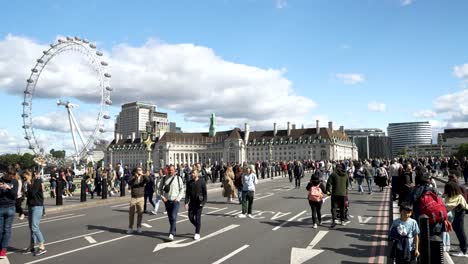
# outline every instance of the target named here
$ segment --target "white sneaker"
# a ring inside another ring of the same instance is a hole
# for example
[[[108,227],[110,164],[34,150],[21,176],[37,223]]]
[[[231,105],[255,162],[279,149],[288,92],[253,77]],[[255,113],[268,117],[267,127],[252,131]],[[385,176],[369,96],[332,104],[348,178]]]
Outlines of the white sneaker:
[[[199,240],[200,238],[200,234],[195,234],[194,236],[194,240]]]
[[[157,211],[154,210],[150,212],[154,215],[157,215]]]
[[[250,214],[246,215],[250,218],[253,218],[252,214]]]
[[[142,231],[141,227],[138,227],[137,229],[137,233],[141,234],[142,232]]]
[[[24,213],[23,215],[22,213],[19,217],[20,220],[23,220],[25,217]]]
[[[455,253],[450,253],[451,256],[458,257],[468,257],[468,255],[463,253],[463,252],[460,251]]]
[[[315,229],[317,229],[317,224],[314,224],[313,227]]]
[[[130,227],[127,231],[127,234],[132,234],[133,232],[133,231]]]
[[[174,241],[174,237],[173,234],[169,234],[169,235],[168,239],[172,241],[173,239]]]
[[[246,215],[244,214],[239,214],[238,217],[241,218],[246,218]]]

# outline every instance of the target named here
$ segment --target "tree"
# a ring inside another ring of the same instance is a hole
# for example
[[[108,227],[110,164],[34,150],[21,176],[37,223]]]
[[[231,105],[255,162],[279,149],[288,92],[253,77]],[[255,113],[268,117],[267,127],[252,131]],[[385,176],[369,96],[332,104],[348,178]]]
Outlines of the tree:
[[[464,143],[462,144],[461,144],[456,155],[461,161],[464,157],[468,157],[468,143]]]
[[[1,155],[0,158],[0,170],[6,171],[9,167],[13,167],[17,164],[20,164],[21,168],[26,169],[31,169],[36,165],[34,161],[34,157],[31,153],[26,153],[22,155],[14,154],[9,154]]]
[[[398,153],[398,156],[403,158],[407,158],[408,156],[408,149],[406,148],[401,149]]]
[[[65,158],[66,153],[65,150],[58,150],[52,149],[51,148],[50,153],[53,157],[57,159],[61,159]]]

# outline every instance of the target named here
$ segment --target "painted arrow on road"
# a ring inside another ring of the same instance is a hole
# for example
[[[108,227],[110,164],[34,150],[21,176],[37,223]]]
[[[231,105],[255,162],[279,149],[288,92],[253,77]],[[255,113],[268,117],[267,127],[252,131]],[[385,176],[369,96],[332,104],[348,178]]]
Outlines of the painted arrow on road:
[[[367,223],[374,217],[370,217],[364,218],[360,216],[358,216],[358,218],[360,225],[362,225]]]
[[[231,225],[224,228],[210,234],[203,237],[198,240],[195,240],[191,242],[183,243],[181,243],[185,241],[188,239],[184,239],[171,242],[158,244],[154,249],[153,252],[156,252],[161,250],[165,248],[177,248],[189,246],[209,238],[216,236],[220,234],[231,230],[240,226],[241,225]]]
[[[329,232],[327,231],[319,231],[312,241],[311,242],[306,248],[294,248],[294,246],[291,250],[291,255],[290,264],[302,264],[318,255],[323,252],[324,252],[324,250],[320,250],[314,249],[312,248]]]

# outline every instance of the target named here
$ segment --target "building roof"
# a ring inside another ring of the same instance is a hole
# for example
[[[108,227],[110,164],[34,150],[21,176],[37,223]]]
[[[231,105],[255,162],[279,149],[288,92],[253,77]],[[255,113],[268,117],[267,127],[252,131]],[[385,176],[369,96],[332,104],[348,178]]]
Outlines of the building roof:
[[[305,128],[303,129],[291,129],[291,133],[289,137],[287,134],[287,130],[277,130],[276,138],[280,138],[282,137],[287,138],[291,137],[293,140],[301,138],[305,138],[310,136],[314,138],[317,136],[317,128]],[[328,139],[333,137],[338,138],[342,140],[349,140],[347,136],[343,133],[339,131],[333,131],[328,128],[320,128],[320,132],[319,135],[321,138]],[[249,141],[256,140],[265,139],[269,139],[274,138],[273,134],[273,130],[269,130],[265,131],[256,131],[250,132]]]
[[[221,142],[227,139],[242,139],[242,133],[239,128],[235,128],[235,129],[227,131],[218,131],[214,137],[210,137],[208,132],[201,133],[197,132],[193,133],[180,133],[168,132],[163,135],[164,136],[158,141],[162,143],[169,142],[179,142],[177,143],[185,142],[188,144],[193,142],[196,143],[208,143]]]
[[[468,137],[468,128],[457,128],[453,129],[444,129],[444,133],[441,135],[445,138],[464,138]]]

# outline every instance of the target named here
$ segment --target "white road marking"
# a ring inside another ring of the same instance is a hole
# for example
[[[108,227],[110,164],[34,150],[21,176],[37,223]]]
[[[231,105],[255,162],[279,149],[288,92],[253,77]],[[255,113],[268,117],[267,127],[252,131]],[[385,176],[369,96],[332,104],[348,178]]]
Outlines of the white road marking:
[[[142,227],[143,226],[147,228],[152,228],[152,226],[146,223],[142,223]]]
[[[66,214],[64,215],[60,215],[52,217],[46,218],[42,218],[41,221],[43,221],[47,220],[60,218],[74,215],[76,214]],[[26,220],[23,221],[18,223],[13,224],[12,227],[20,225],[28,224],[28,221]]]
[[[249,247],[249,245],[245,245],[240,248],[234,251],[222,258],[212,263],[213,264],[218,264],[222,263],[228,259],[232,257],[242,251]]]
[[[210,209],[219,209],[221,208],[213,207],[206,206],[203,208]]]
[[[367,223],[374,217],[368,217],[364,219],[363,217],[359,216],[358,215],[358,220],[361,226],[362,225]]]
[[[307,249],[313,249],[320,241],[329,231],[319,231],[317,234],[307,247]]]
[[[277,212],[271,219],[271,220],[275,220],[280,218],[284,216],[286,216],[292,213],[290,212],[285,213]]]
[[[258,198],[254,198],[254,202],[255,201],[269,197],[273,196],[275,194],[273,193],[269,193],[269,194]]]
[[[109,240],[105,241],[87,246],[68,251],[63,252],[58,254],[49,256],[44,258],[29,262],[25,263],[26,264],[32,264],[42,262],[51,259],[56,258],[61,256],[70,254],[76,252],[84,250],[90,248],[105,244],[109,243],[123,239],[133,236],[134,235],[126,235],[124,236],[119,237]]]
[[[82,235],[77,236],[64,239],[47,243],[43,244],[46,246],[55,244],[72,240],[79,238],[86,237],[84,236],[89,236],[105,232],[106,231],[96,231],[98,232],[94,232]],[[11,251],[7,253],[7,255],[19,252],[17,251]]]
[[[163,216],[159,217],[147,220],[148,222],[157,221],[155,220],[165,219],[166,218],[167,220],[167,216]]]
[[[166,214],[165,216],[163,216],[147,220],[147,222],[157,221],[158,220],[162,219],[166,219],[168,218]],[[207,215],[211,214],[227,209],[227,207],[223,208],[221,208],[210,212],[205,214],[202,215]],[[189,219],[183,219],[185,220],[181,220],[180,222],[186,221]],[[207,206],[206,208],[208,208]]]
[[[82,215],[77,215],[61,218],[60,218],[49,220],[39,222],[42,224],[52,222],[63,220],[64,220],[80,217],[85,216],[85,214],[80,214]],[[12,229],[17,228],[29,226],[28,222],[23,224],[12,227]]]
[[[125,206],[129,206],[129,205],[128,201],[127,203],[119,204],[111,206],[109,207],[113,208]]]
[[[90,236],[86,236],[84,237],[90,244],[94,244],[98,242]]]
[[[156,246],[152,252],[156,252],[165,248],[177,248],[190,246],[194,244],[209,238],[216,236],[220,234],[231,230],[240,226],[241,225],[231,225],[226,227],[212,233],[208,235],[202,237],[198,240],[193,240],[195,241],[184,243],[180,243],[188,239],[184,239],[167,243],[161,243]]]
[[[286,221],[284,222],[280,225],[273,228],[272,230],[275,231],[279,229],[283,226],[299,217],[305,213],[307,212],[305,210],[300,213],[292,217]]]

